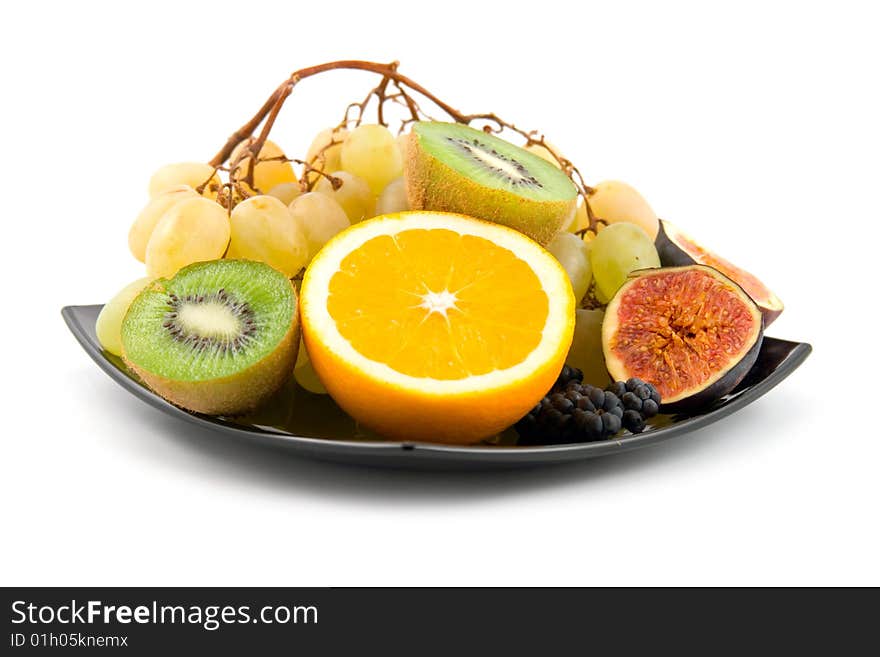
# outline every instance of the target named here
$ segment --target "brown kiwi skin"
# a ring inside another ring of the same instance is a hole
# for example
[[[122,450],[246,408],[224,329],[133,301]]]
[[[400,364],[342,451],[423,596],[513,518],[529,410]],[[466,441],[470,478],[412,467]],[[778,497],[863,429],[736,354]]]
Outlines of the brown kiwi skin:
[[[479,184],[458,173],[436,158],[427,153],[417,145],[418,136],[411,132],[405,140],[404,175],[408,200],[411,210],[429,210],[459,213],[505,225],[515,229],[546,247],[565,226],[571,222],[577,208],[577,195],[570,200],[550,201],[540,201],[527,199],[503,190],[495,190]]]
[[[285,384],[293,372],[300,342],[300,331],[299,312],[297,303],[289,328],[274,350],[245,370],[231,376],[201,381],[180,381],[160,376],[140,368],[128,359],[123,349],[123,359],[128,368],[138,375],[149,388],[168,401],[186,410],[209,415],[239,415],[257,408]]]

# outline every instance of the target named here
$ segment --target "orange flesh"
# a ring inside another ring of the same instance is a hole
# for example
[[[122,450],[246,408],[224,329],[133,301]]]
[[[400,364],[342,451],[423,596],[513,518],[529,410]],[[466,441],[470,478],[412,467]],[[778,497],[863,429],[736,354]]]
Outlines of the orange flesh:
[[[442,229],[417,229],[372,238],[343,259],[338,272],[330,279],[327,309],[343,337],[362,355],[409,376],[453,380],[511,367],[523,361],[539,344],[549,310],[549,300],[533,270],[513,253],[485,239]]]
[[[755,317],[753,309],[731,288],[712,276],[703,272],[691,270],[660,275],[649,275],[638,278],[624,290],[618,312],[619,325],[611,347],[615,355],[623,361],[626,371],[655,385],[663,398],[673,399],[681,392],[708,381],[713,375],[727,370],[730,364],[738,361],[732,357],[747,351],[754,337]]]

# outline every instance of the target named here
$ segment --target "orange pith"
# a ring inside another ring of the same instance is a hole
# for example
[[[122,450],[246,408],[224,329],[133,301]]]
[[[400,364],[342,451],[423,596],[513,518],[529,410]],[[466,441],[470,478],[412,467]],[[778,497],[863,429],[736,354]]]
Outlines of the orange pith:
[[[514,253],[482,237],[438,229],[415,229],[371,238],[343,259],[339,270],[330,280],[327,310],[344,338],[360,353],[405,375],[446,380],[460,379],[508,368],[522,361],[539,344],[548,313],[549,301],[535,272]]]

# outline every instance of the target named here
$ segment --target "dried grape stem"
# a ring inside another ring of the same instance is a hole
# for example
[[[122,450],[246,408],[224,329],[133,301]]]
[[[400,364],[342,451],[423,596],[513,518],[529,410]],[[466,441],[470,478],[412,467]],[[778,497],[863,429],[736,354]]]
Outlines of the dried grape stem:
[[[370,102],[374,96],[378,99],[377,116],[378,122],[383,125],[386,125],[384,114],[384,103],[388,98],[386,91],[388,85],[391,79],[387,75],[383,75],[381,82],[369,92],[362,102],[358,103],[351,103],[347,108],[342,121],[336,128],[348,127],[350,120],[349,115],[352,109],[356,109],[358,113],[354,122],[356,127],[362,124],[363,117]],[[396,62],[392,65],[396,66]]]
[[[320,148],[311,159],[307,161],[299,160],[294,160],[304,166],[304,170],[299,182],[301,188],[304,193],[311,191],[321,176],[330,179],[334,190],[337,190],[342,184],[341,180],[331,175],[316,167],[315,164],[320,162],[322,166],[326,163],[326,151],[333,146],[337,146],[342,144],[342,140],[337,140],[331,136],[331,140]],[[317,173],[319,177],[313,177],[308,174]]]
[[[293,158],[282,158],[287,161],[302,165],[304,168],[303,180],[306,180],[309,173],[313,173],[318,174],[318,178],[323,177],[329,181],[333,190],[336,191],[341,187],[343,183],[342,179],[315,167],[309,162],[304,160]],[[304,190],[300,180],[300,186],[303,191],[308,193],[318,179],[316,177],[315,181],[307,185]]]
[[[211,175],[202,183],[195,188],[196,194],[202,195],[207,187],[211,184],[211,191],[216,191],[212,182],[218,171],[223,170],[223,166],[214,166]]]
[[[403,121],[403,127],[426,116],[409,92],[414,92],[428,99],[456,122],[469,125],[475,122],[485,122],[481,129],[488,133],[500,133],[505,130],[515,132],[526,139],[527,145],[536,144],[545,147],[572,181],[584,202],[589,220],[588,230],[595,231],[601,221],[593,215],[588,199],[594,190],[586,185],[582,176],[577,168],[548,145],[543,135],[535,131],[526,131],[492,113],[465,114],[443,101],[420,84],[398,72],[399,62],[383,63],[355,60],[340,60],[300,69],[292,73],[288,79],[277,88],[253,117],[229,137],[227,141],[210,161],[211,166],[218,167],[227,161],[235,147],[252,137],[256,129],[263,124],[259,135],[244,149],[230,166],[231,171],[244,157],[250,157],[247,173],[241,181],[253,188],[253,175],[260,151],[268,137],[283,105],[295,86],[304,79],[332,70],[363,70],[383,76],[380,83],[370,91],[362,102],[349,105],[341,126],[349,123],[349,111],[357,109],[356,125],[360,125],[366,108],[374,96],[378,99],[378,122],[385,125],[384,104],[387,100],[401,102],[409,111],[411,117]],[[396,93],[387,94],[388,84],[393,84]],[[316,170],[307,164],[311,172]]]

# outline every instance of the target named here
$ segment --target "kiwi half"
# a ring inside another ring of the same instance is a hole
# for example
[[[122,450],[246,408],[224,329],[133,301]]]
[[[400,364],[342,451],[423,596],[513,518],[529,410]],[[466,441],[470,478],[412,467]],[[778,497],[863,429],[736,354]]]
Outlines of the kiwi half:
[[[412,209],[456,212],[506,225],[522,232],[543,245],[548,244],[559,231],[570,222],[576,210],[577,191],[573,183],[562,171],[540,157],[495,136],[461,124],[434,122],[416,122],[413,126],[406,148],[405,177],[408,200]]]
[[[233,415],[253,409],[279,389],[293,372],[299,344],[299,327],[296,295],[291,282],[281,273],[265,264],[242,260],[219,260],[193,264],[182,269],[172,278],[154,281],[134,299],[122,323],[123,360],[155,392],[174,404],[193,411],[215,415]]]

